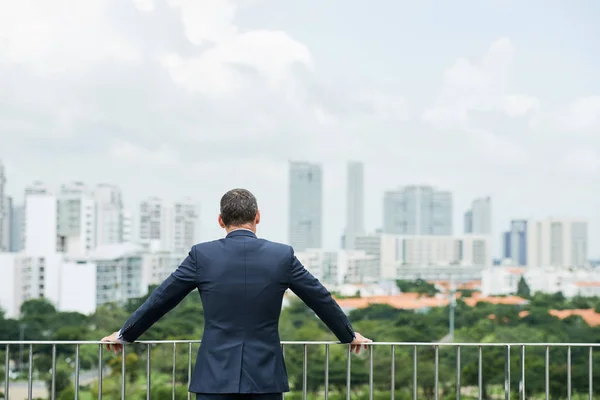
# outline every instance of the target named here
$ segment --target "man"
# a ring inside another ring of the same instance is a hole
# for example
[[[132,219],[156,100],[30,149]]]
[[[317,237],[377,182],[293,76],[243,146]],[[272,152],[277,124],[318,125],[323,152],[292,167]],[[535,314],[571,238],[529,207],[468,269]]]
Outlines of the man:
[[[257,399],[264,400],[281,399],[283,392],[290,391],[278,331],[278,325],[284,292],[289,288],[301,298],[319,316],[342,343],[348,343],[357,354],[363,345],[372,341],[355,332],[346,316],[324,286],[301,265],[290,246],[256,238],[256,227],[260,221],[260,214],[255,197],[245,189],[234,189],[223,195],[220,204],[219,225],[228,232],[224,239],[195,245],[178,269],[157,288],[140,308],[126,321],[121,330],[103,339],[108,350],[120,351],[122,345],[133,342],[165,314],[177,305],[195,288],[199,291],[204,311],[205,327],[189,390],[197,395],[197,400],[214,400]]]

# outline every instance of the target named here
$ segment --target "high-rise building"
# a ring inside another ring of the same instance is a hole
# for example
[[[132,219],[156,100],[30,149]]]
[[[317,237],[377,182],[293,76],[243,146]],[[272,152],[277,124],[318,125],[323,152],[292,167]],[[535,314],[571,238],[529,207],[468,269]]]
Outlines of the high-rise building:
[[[14,215],[13,210],[13,202],[11,197],[5,197],[4,202],[4,214],[3,219],[0,219],[0,237],[2,242],[0,244],[0,252],[10,252],[13,246],[12,241],[12,228]]]
[[[28,186],[25,190],[25,197],[23,223],[23,246],[26,253],[30,256],[43,256],[56,253],[57,249],[57,198],[42,182],[36,182],[32,185]]]
[[[300,252],[310,248],[322,248],[322,216],[323,212],[322,205],[323,188],[322,181],[322,170],[320,165],[303,162],[290,162],[289,167],[289,243],[296,251]]]
[[[9,248],[9,238],[8,233],[5,228],[8,224],[8,213],[6,201],[5,196],[5,189],[6,179],[4,167],[2,162],[0,159],[0,252],[8,252]]]
[[[386,191],[384,195],[384,202],[383,231],[388,234],[407,235],[449,235],[453,234],[452,213],[453,207],[452,194],[447,191],[441,191],[429,186],[414,186],[410,185],[393,191]]]
[[[527,267],[571,267],[573,268],[584,267],[588,265],[588,221],[571,219],[550,219],[528,221],[527,226]]]
[[[344,248],[350,250],[355,248],[355,243],[357,235],[364,233],[364,171],[363,164],[358,162],[349,162],[347,172],[347,197],[346,206],[347,208],[346,229],[344,237]]]
[[[139,239],[141,244],[154,251],[168,251],[173,252],[179,255],[187,254],[192,246],[197,243],[198,239],[199,221],[199,206],[191,200],[187,199],[172,204],[167,204],[157,197],[151,197],[144,201],[140,205],[140,214]]]
[[[97,244],[96,229],[97,215],[96,200],[93,192],[83,182],[73,182],[73,183],[62,185],[60,191],[58,198],[57,220],[58,240],[58,250],[71,255],[83,255],[88,253],[95,248]]]
[[[139,239],[140,243],[147,247],[157,250],[168,250],[168,242],[167,238],[169,229],[168,225],[169,217],[167,207],[159,197],[150,197],[140,203],[139,216]]]
[[[176,254],[187,254],[194,245],[198,242],[199,218],[199,206],[190,199],[185,199],[174,204],[173,223],[174,227],[173,232],[173,252]]]
[[[97,221],[96,228],[97,246],[101,246],[113,244],[123,243],[123,232],[124,216],[122,194],[118,186],[110,184],[99,184],[95,189],[94,194],[97,204]]]
[[[491,214],[491,197],[486,197],[484,198],[480,198],[473,200],[471,208],[465,214],[465,223],[464,232],[468,234],[490,235],[492,233],[491,224],[492,217]]]
[[[123,243],[131,243],[135,241],[134,234],[135,230],[134,229],[134,221],[132,213],[127,210],[123,212]]]
[[[518,266],[525,266],[528,264],[527,255],[527,226],[528,222],[525,220],[512,220],[509,231],[504,232],[503,237],[503,258],[510,260]]]
[[[24,236],[23,232],[24,228],[24,206],[15,206],[13,205],[11,214],[10,225],[10,245],[9,252],[20,252],[23,248],[23,240]]]

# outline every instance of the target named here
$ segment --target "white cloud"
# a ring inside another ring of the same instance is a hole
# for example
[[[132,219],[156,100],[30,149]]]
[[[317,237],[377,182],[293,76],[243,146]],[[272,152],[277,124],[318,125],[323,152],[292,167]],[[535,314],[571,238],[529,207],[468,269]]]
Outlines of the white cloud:
[[[181,165],[177,152],[169,146],[164,144],[159,146],[155,149],[148,148],[141,145],[132,143],[125,141],[119,141],[110,148],[109,154],[113,157],[129,164],[144,165],[151,165],[167,167],[173,167]]]
[[[479,61],[475,62],[462,58],[457,59],[453,66],[445,72],[443,89],[434,106],[424,111],[423,119],[437,128],[443,129],[456,126],[463,127],[468,123],[471,112],[487,112],[500,111],[511,117],[522,115],[539,107],[539,100],[534,97],[523,94],[514,94],[510,92],[510,74],[513,63],[514,51],[511,41],[505,37],[493,43],[485,54]]]
[[[140,56],[139,49],[116,28],[111,11],[115,0],[88,0],[84,1],[62,0],[49,1],[23,0],[18,1],[2,0],[0,4],[0,61],[14,62],[23,64],[39,74],[47,75],[82,69],[92,63],[106,59],[130,62],[138,62]]]
[[[594,149],[588,148],[579,148],[568,152],[560,162],[559,167],[564,168],[574,173],[585,175],[591,175],[600,172],[600,153]]]

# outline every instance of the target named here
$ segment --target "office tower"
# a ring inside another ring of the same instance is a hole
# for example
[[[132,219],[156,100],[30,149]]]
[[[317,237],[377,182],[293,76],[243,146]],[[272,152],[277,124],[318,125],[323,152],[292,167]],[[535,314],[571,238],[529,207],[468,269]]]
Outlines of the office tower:
[[[504,232],[503,237],[503,257],[511,261],[520,266],[525,266],[528,264],[527,257],[527,226],[528,222],[525,220],[512,220],[509,231]]]
[[[320,165],[303,162],[290,162],[289,167],[289,243],[298,252],[322,247],[322,170]]]
[[[0,222],[0,228],[1,232],[0,235],[2,243],[0,243],[0,252],[10,252],[12,247],[12,227],[14,215],[13,212],[13,202],[11,197],[4,197],[4,218]]]
[[[135,241],[134,234],[135,230],[134,229],[134,221],[133,216],[131,212],[127,210],[123,212],[123,243],[130,243]]]
[[[20,252],[23,248],[23,241],[24,219],[24,206],[15,206],[13,205],[11,214],[10,227],[10,245],[9,252]]]
[[[550,219],[528,221],[527,226],[527,267],[546,267],[550,266],[567,268],[568,267],[576,268],[588,266],[588,221],[571,219]]]
[[[473,200],[471,208],[465,214],[465,223],[464,232],[468,234],[474,234],[487,235],[491,234],[491,197],[486,197],[484,198],[480,198]]]
[[[26,253],[30,256],[43,256],[56,253],[57,249],[57,198],[42,182],[36,182],[32,185],[28,186],[25,190],[25,196],[23,226],[23,246]]]
[[[95,248],[97,243],[96,232],[97,213],[96,200],[93,192],[83,182],[73,182],[73,183],[61,185],[58,200],[57,218],[58,242],[58,250],[71,255],[85,255]]]
[[[5,196],[5,189],[6,179],[4,167],[0,159],[0,252],[8,252],[9,246],[9,239],[7,230],[5,228],[8,224],[8,213],[6,201]]]
[[[123,226],[124,220],[122,194],[119,186],[108,184],[100,184],[95,189],[94,194],[97,204],[97,246],[115,244],[123,242]]]
[[[388,234],[409,235],[451,235],[453,230],[452,221],[452,211],[453,207],[452,194],[447,191],[441,191],[429,186],[417,186],[411,185],[392,191],[386,191],[384,195],[384,212],[383,231]]]
[[[347,172],[347,206],[346,231],[344,237],[344,248],[350,250],[355,248],[355,241],[357,235],[364,233],[364,171],[363,164],[358,162],[349,162]]]
[[[190,199],[190,198],[174,203],[173,224],[173,252],[177,254],[186,254],[190,251],[191,247],[198,242],[199,218],[199,206]]]
[[[157,250],[168,250],[167,240],[169,228],[168,225],[168,217],[169,211],[161,199],[156,197],[150,197],[140,203],[139,226],[139,239],[140,243],[147,247]]]

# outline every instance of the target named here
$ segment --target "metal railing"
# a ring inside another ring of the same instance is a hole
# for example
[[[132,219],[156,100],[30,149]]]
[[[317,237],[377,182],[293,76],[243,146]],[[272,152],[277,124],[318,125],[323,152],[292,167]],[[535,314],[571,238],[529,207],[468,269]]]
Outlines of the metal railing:
[[[528,373],[535,372],[539,375],[540,362],[528,367],[526,355],[530,355],[530,361],[537,357],[543,359],[543,390],[538,395],[548,400],[557,397],[550,394],[557,384],[565,385],[564,398],[573,399],[573,359],[576,352],[578,372],[578,383],[582,381],[582,366],[586,363],[587,388],[575,388],[579,397],[583,394],[590,399],[599,398],[598,384],[594,385],[594,351],[600,344],[566,343],[421,343],[377,342],[367,346],[366,358],[356,358],[352,356],[349,346],[331,342],[298,342],[284,341],[282,347],[289,372],[291,360],[302,365],[294,384],[299,396],[305,400],[315,391],[309,386],[309,368],[312,362],[319,364],[318,398],[329,399],[330,393],[335,390],[331,388],[331,369],[335,365],[339,375],[340,357],[332,361],[331,354],[334,350],[345,358],[345,383],[342,389],[347,400],[358,398],[356,385],[363,391],[360,398],[374,399],[376,392],[386,386],[391,399],[395,399],[400,390],[409,391],[413,400],[424,398],[439,400],[453,391],[457,398],[492,398],[485,392],[491,378],[496,381],[505,400],[510,400],[512,394],[523,400],[529,397],[526,387]],[[110,398],[103,394],[103,382],[106,378],[105,350],[102,343],[94,341],[0,341],[0,351],[4,350],[4,399],[11,399],[11,385],[19,384],[10,377],[10,367],[19,353],[14,350],[27,348],[27,399],[34,400],[33,389],[36,348],[45,347],[50,349],[51,366],[47,376],[48,398],[53,400],[57,399],[57,348],[74,348],[73,375],[74,399],[80,399],[81,355],[82,346],[97,346],[97,370],[95,378],[98,400]],[[176,399],[176,385],[186,383],[177,381],[178,363],[178,350],[187,349],[187,382],[188,386],[192,375],[193,349],[200,341],[178,341],[141,341],[123,348],[123,353],[114,360],[120,361],[120,399],[126,399],[128,381],[127,356],[133,346],[145,359],[145,387],[147,400],[151,398],[152,388],[152,353],[157,346],[172,346],[171,397]],[[368,370],[359,383],[353,386],[353,367],[356,359]],[[486,376],[490,363],[498,364],[499,355],[503,366],[503,376]],[[426,377],[424,383],[419,374],[422,362],[433,367],[433,374]],[[553,368],[565,373],[564,382],[550,375]],[[318,349],[319,361],[309,359],[309,348]],[[401,370],[404,375],[405,383],[399,383],[398,375]],[[464,385],[463,378],[468,373],[472,382]],[[380,373],[384,368],[388,374],[385,383]],[[512,376],[511,365],[518,368],[517,376]],[[491,363],[483,362],[486,354],[491,355]],[[398,366],[398,357],[402,358],[402,365]],[[291,348],[295,353],[289,359]],[[186,398],[191,399],[192,394],[188,393]],[[452,367],[448,369],[448,359]],[[501,394],[496,391],[495,398]],[[338,395],[340,390],[338,377]],[[442,355],[445,363],[441,364]],[[535,384],[540,387],[541,382]]]

